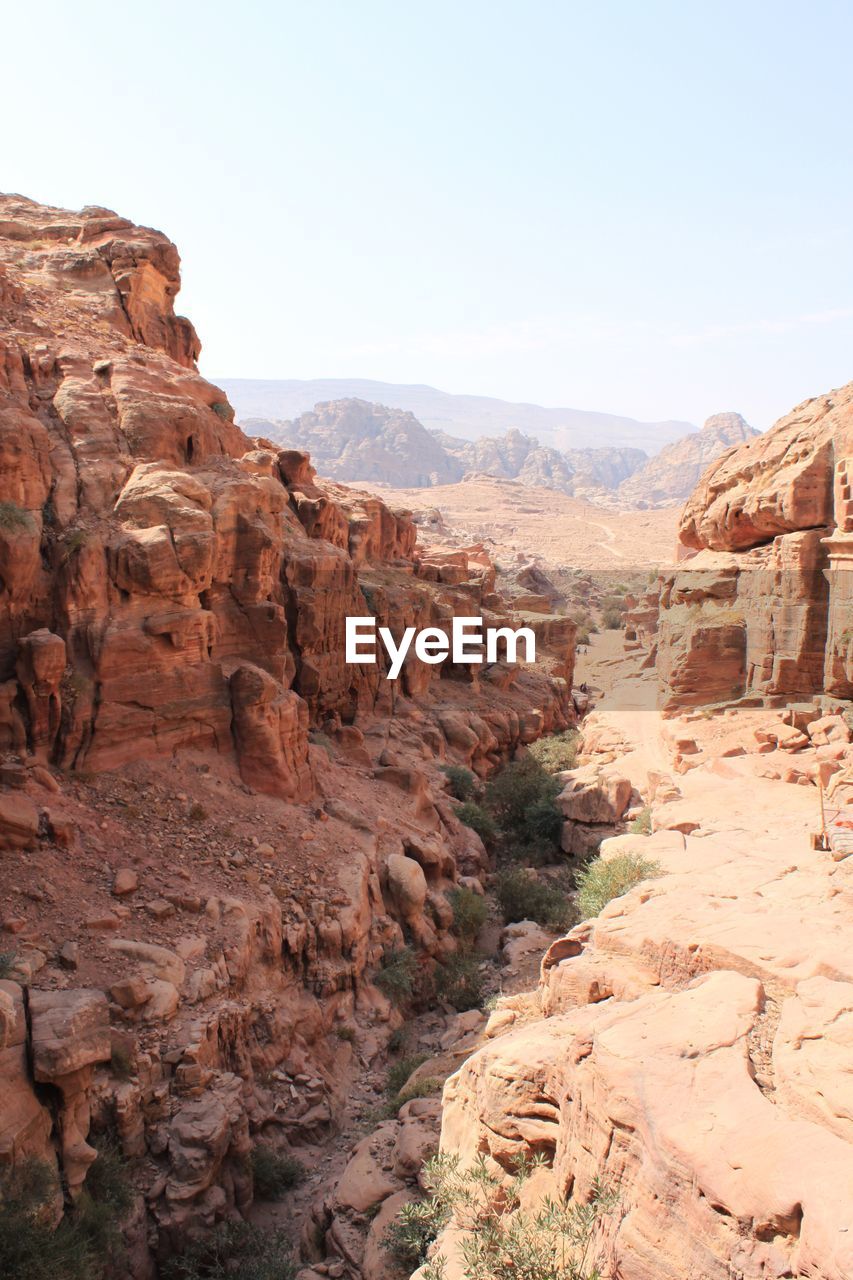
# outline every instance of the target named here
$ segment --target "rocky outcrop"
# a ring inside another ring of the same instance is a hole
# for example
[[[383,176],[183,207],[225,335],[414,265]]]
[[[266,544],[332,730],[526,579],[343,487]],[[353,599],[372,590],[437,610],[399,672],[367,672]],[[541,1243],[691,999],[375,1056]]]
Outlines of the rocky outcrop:
[[[728,454],[707,471],[683,512],[679,539],[686,558],[677,572],[666,576],[660,595],[659,667],[664,705],[669,711],[754,697],[769,701],[807,699],[822,692],[845,699],[853,695],[853,648],[849,622],[853,529],[849,476],[853,451],[853,386],[801,405],[767,433]]]

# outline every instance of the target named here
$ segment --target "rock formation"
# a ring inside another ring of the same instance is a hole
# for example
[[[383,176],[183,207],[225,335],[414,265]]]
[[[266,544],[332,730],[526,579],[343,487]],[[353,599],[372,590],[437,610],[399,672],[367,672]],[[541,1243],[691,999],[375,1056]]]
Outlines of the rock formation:
[[[846,699],[853,693],[850,574],[853,521],[849,476],[853,454],[853,385],[802,404],[768,432],[724,456],[706,471],[683,512],[679,536],[684,566],[663,580],[660,598],[659,668],[664,706],[670,711],[713,703],[733,703],[752,697],[787,703],[824,693]]]

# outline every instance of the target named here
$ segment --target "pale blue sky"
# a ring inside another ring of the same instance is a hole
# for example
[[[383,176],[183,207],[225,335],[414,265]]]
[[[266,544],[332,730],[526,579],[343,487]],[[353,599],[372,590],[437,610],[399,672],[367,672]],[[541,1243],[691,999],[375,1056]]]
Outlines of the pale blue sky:
[[[691,418],[734,407],[762,428],[799,400],[853,378],[853,94],[850,71],[853,7],[848,0],[588,0],[430,0],[308,0],[304,3],[46,2],[3,13],[5,126],[0,187],[59,205],[103,204],[167,232],[179,245],[185,269],[180,306],[198,326],[208,376],[283,378],[334,376],[425,382],[450,390],[659,418]]]

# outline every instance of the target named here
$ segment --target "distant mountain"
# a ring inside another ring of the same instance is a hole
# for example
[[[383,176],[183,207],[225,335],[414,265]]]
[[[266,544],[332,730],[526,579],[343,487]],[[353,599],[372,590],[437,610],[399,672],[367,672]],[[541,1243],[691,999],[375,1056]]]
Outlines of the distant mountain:
[[[250,417],[274,420],[295,419],[321,402],[358,399],[412,412],[423,426],[472,441],[484,436],[501,436],[512,428],[537,437],[543,446],[562,450],[599,447],[634,448],[653,454],[670,443],[697,429],[692,423],[681,421],[641,422],[628,417],[568,408],[553,408],[470,395],[453,395],[425,385],[400,385],[364,379],[262,380],[220,378],[215,381],[226,391],[241,423]]]
[[[597,496],[610,491],[648,459],[643,450],[602,448],[561,451],[540,444],[538,440],[513,429],[501,437],[483,437],[474,442],[427,429],[409,412],[353,398],[318,403],[313,409],[290,421],[248,416],[242,424],[249,433],[310,452],[314,464],[322,475],[342,481],[373,481],[401,488],[424,487],[458,482],[465,473],[479,473],[560,491],[573,496]]]
[[[290,421],[248,416],[241,422],[248,433],[309,452],[320,475],[347,482],[375,482],[398,488],[417,488],[456,483],[466,476],[487,475],[620,507],[668,507],[686,499],[707,466],[727,450],[757,434],[737,413],[720,414],[710,418],[702,428],[665,447],[653,459],[637,448],[601,447],[560,451],[514,428],[499,436],[484,436],[472,442],[447,433],[427,430],[411,412],[352,398],[322,402]]]
[[[617,497],[621,504],[633,507],[669,506],[686,500],[693,491],[706,468],[728,450],[761,434],[748,425],[739,413],[727,412],[710,416],[701,429],[664,448],[619,485]]]

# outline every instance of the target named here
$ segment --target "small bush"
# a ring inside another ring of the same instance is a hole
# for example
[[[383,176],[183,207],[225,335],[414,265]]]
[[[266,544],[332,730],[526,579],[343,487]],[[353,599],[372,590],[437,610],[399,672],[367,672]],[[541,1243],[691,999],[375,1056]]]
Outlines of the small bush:
[[[650,835],[652,830],[651,819],[651,809],[647,805],[634,819],[628,827],[628,833],[638,835]]]
[[[570,928],[575,921],[575,914],[570,900],[564,892],[539,878],[534,871],[522,867],[514,867],[501,874],[497,884],[497,898],[506,924],[524,920],[532,920],[544,927],[557,930]]]
[[[602,614],[602,624],[606,630],[619,630],[622,626],[623,618],[621,610],[617,609],[605,609]]]
[[[270,1200],[279,1199],[284,1193],[299,1184],[305,1176],[305,1170],[300,1161],[287,1153],[281,1153],[264,1144],[259,1143],[254,1146],[251,1153],[251,1165],[255,1192],[261,1199]]]
[[[480,1006],[482,998],[483,976],[478,959],[474,956],[463,954],[456,954],[448,958],[436,971],[435,979],[437,994],[460,1013]]]
[[[309,742],[325,751],[329,759],[334,759],[334,749],[332,740],[328,735],[319,731],[313,731],[309,733]]]
[[[133,1058],[123,1044],[116,1042],[111,1045],[110,1067],[113,1075],[119,1079],[129,1079],[133,1074]]]
[[[293,1280],[296,1269],[290,1259],[291,1245],[284,1230],[266,1231],[242,1221],[229,1221],[221,1223],[201,1239],[192,1241],[180,1256],[169,1259],[162,1268],[163,1280]]]
[[[605,595],[602,601],[602,607],[605,611],[610,610],[622,611],[624,601],[624,595],[627,591],[626,587],[623,593],[614,593]]]
[[[402,1052],[406,1046],[408,1038],[408,1028],[404,1025],[395,1029],[391,1034],[388,1041],[388,1052],[395,1054]]]
[[[16,954],[13,950],[6,952],[0,952],[0,979],[9,979],[15,967]]]
[[[656,877],[662,873],[659,864],[636,854],[623,854],[605,861],[600,858],[594,859],[577,877],[577,901],[582,917],[586,920],[597,915],[609,901],[627,892],[645,879]]]
[[[476,786],[476,779],[471,771],[461,766],[453,765],[442,765],[439,770],[444,773],[448,780],[450,793],[455,800],[462,801],[467,801],[473,796]]]
[[[497,827],[488,812],[479,803],[469,801],[461,804],[455,809],[457,818],[476,832],[486,845],[493,844],[497,837]]]
[[[418,973],[418,964],[416,954],[410,946],[387,951],[383,955],[380,969],[373,980],[375,984],[390,1000],[399,1005],[404,1004],[413,996]]]
[[[0,529],[9,532],[32,530],[34,526],[30,513],[16,504],[4,500],[0,505]]]
[[[74,1207],[54,1226],[58,1187],[55,1171],[45,1162],[32,1159],[17,1165],[15,1173],[0,1180],[0,1275],[21,1280],[98,1280],[117,1273],[123,1252],[119,1220],[132,1201],[132,1190],[124,1172],[124,1162],[115,1148],[103,1146],[89,1171],[84,1189]]]
[[[352,1025],[346,1024],[338,1026],[335,1030],[335,1034],[338,1039],[345,1042],[352,1043],[356,1040],[356,1030]]]
[[[575,768],[580,737],[576,730],[568,730],[561,733],[544,737],[530,745],[529,753],[547,773],[551,774]]]
[[[465,949],[471,948],[488,917],[488,905],[483,896],[464,886],[451,890],[448,896],[453,912],[453,930]]]
[[[373,1112],[370,1120],[375,1123],[396,1117],[400,1109],[408,1102],[413,1100],[431,1096],[442,1089],[442,1081],[435,1077],[425,1077],[403,1090]]]
[[[76,529],[70,530],[62,537],[62,563],[67,564],[74,556],[78,554],[86,544],[88,536],[84,529]]]
[[[235,416],[233,407],[226,401],[214,402],[211,407],[214,413],[224,421],[232,422]]]
[[[485,804],[503,836],[523,846],[532,846],[531,850],[525,851],[525,860],[530,860],[527,853],[544,854],[558,844],[562,826],[562,816],[556,804],[556,798],[562,789],[559,780],[545,771],[537,760],[530,755],[523,760],[509,764],[486,785]]]
[[[438,1280],[446,1274],[447,1260],[439,1253],[427,1264],[429,1248],[446,1225],[454,1224],[458,1266],[454,1271],[472,1280],[595,1280],[601,1274],[588,1259],[601,1218],[616,1207],[616,1196],[600,1184],[594,1184],[590,1202],[566,1204],[547,1196],[537,1210],[521,1210],[522,1186],[544,1164],[544,1156],[516,1158],[509,1178],[495,1177],[481,1154],[469,1168],[461,1170],[459,1157],[441,1154],[426,1162],[422,1175],[427,1194],[424,1200],[403,1205],[382,1243],[406,1270],[423,1264],[425,1280]]]
[[[399,1094],[410,1077],[427,1059],[427,1054],[418,1054],[405,1057],[394,1063],[389,1070],[386,1086],[386,1092],[393,1097]]]
[[[205,821],[208,816],[206,808],[199,802],[194,802],[191,806],[188,816],[189,821],[195,823]]]
[[[110,1136],[95,1137],[93,1144],[97,1151],[97,1157],[89,1169],[86,1177],[84,1190],[96,1204],[109,1206],[117,1216],[121,1216],[130,1208],[133,1201],[133,1189],[129,1177],[127,1163],[115,1138]]]

